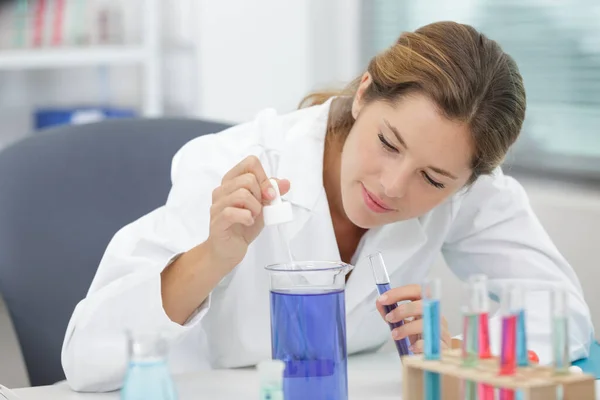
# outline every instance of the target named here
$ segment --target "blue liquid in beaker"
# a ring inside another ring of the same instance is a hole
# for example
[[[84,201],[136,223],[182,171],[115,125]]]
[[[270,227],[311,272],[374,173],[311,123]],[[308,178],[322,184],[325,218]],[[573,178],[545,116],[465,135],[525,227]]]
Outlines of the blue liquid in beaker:
[[[121,391],[121,400],[176,400],[177,397],[173,382],[166,364],[164,361],[160,361],[150,362],[135,362],[130,365],[126,376],[124,385]]]
[[[344,292],[338,290],[332,291],[316,290],[308,293],[284,292],[271,292],[272,357],[285,362],[284,381],[284,395],[286,400],[344,400],[348,399],[345,306]]]
[[[398,352],[401,356],[405,355],[409,355],[413,353],[409,349],[409,341],[408,337],[402,338],[404,339],[395,340],[396,347]],[[377,284],[377,288],[380,295],[390,290],[390,283],[384,284]],[[397,308],[397,304],[383,306],[387,315],[392,311]],[[391,329],[393,329],[405,325],[403,321],[393,323],[389,323]]]

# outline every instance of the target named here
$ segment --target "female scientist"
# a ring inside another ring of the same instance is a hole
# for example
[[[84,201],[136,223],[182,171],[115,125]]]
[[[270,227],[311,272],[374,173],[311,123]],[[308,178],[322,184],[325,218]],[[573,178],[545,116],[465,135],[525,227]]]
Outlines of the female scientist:
[[[123,333],[128,329],[161,331],[169,338],[171,371],[178,373],[199,369],[249,366],[270,357],[269,278],[264,266],[288,259],[275,228],[264,229],[261,210],[274,196],[268,177],[278,177],[279,190],[294,208],[294,220],[283,227],[295,260],[342,260],[356,265],[346,285],[347,353],[379,349],[390,337],[390,330],[376,309],[377,295],[367,255],[379,249],[384,254],[393,284],[387,302],[419,299],[414,285],[423,280],[440,250],[450,268],[461,280],[476,272],[488,275],[491,295],[499,296],[503,284],[514,282],[527,284],[528,342],[544,364],[551,360],[547,289],[552,282],[566,282],[569,290],[571,358],[586,357],[592,333],[590,314],[575,273],[554,246],[533,213],[523,188],[514,180],[502,174],[499,166],[521,130],[526,106],[524,86],[515,62],[494,42],[468,26],[444,21],[402,35],[394,45],[372,59],[366,71],[342,93],[315,93],[304,100],[304,108],[283,116],[264,110],[253,121],[193,140],[178,151],[172,162],[172,189],[165,205],[121,229],[110,242],[87,295],[75,308],[63,344],[62,363],[69,383],[74,390],[101,391],[119,388],[127,365]],[[418,319],[391,333],[396,338],[421,333]],[[390,317],[394,320],[418,316],[420,308],[417,300],[412,313],[400,311]],[[449,345],[450,335],[444,331],[444,345]],[[497,337],[491,345],[498,349]]]

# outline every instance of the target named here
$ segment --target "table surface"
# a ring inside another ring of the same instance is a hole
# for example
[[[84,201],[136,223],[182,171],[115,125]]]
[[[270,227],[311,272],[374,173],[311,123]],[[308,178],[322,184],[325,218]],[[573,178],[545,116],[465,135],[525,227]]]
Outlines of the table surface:
[[[349,400],[401,400],[401,364],[397,353],[390,353],[386,352],[350,356],[348,363],[349,387]],[[213,370],[174,376],[180,400],[197,399],[200,394],[202,398],[218,400],[235,400],[254,399],[258,398],[259,388],[258,375],[254,368],[243,369]],[[119,392],[103,393],[74,393],[64,382],[57,385],[18,389],[13,391],[23,400],[119,400]],[[600,400],[600,381],[596,380],[596,398]]]
[[[399,400],[401,392],[401,364],[397,353],[370,353],[372,354],[356,355],[349,357],[348,366],[349,388],[349,400],[385,400],[390,399]],[[204,398],[218,400],[231,400],[258,399],[259,387],[258,374],[254,368],[243,369],[213,370],[174,376],[180,400]],[[118,392],[95,394],[90,393],[86,394],[73,392],[64,382],[56,385],[17,389],[13,391],[23,400],[116,400],[120,398]]]

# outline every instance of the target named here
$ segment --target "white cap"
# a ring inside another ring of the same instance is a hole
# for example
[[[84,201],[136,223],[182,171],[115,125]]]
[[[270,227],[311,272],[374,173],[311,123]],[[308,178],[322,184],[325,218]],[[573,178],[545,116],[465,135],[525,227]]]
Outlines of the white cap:
[[[257,365],[257,369],[259,373],[260,380],[263,385],[266,384],[276,387],[282,387],[283,383],[283,374],[285,367],[284,361],[279,360],[266,360],[261,362]]]
[[[573,365],[569,367],[569,371],[572,373],[574,373],[578,374],[583,373],[582,369],[580,367]]]
[[[269,205],[263,206],[263,217],[265,225],[274,225],[283,223],[291,221],[293,218],[292,208],[290,203],[282,201],[277,181],[274,179],[270,179],[272,186],[275,191],[276,195]]]

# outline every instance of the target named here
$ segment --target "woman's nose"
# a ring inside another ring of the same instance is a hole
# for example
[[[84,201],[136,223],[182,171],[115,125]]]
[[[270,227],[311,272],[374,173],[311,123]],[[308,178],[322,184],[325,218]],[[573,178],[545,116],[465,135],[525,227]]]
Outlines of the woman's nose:
[[[386,197],[393,198],[400,198],[404,197],[408,188],[410,181],[411,174],[404,168],[401,167],[386,171],[382,177],[381,181]]]

